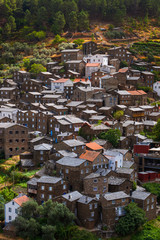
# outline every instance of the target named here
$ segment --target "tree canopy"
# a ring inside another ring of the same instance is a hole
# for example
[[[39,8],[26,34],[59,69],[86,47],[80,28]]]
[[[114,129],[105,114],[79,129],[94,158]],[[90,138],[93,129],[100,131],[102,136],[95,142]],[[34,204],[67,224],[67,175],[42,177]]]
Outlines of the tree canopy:
[[[118,235],[125,236],[132,233],[139,227],[144,224],[146,220],[145,216],[145,212],[140,208],[136,206],[138,205],[132,202],[127,206],[125,207],[126,215],[120,219],[116,226],[116,233],[117,231]]]
[[[1,14],[0,19],[2,30],[2,34],[3,38],[7,38],[11,36],[16,31],[29,27],[29,34],[35,31],[52,31],[56,34],[61,33],[64,29],[69,30],[74,32],[78,29],[81,31],[88,30],[89,26],[89,20],[95,19],[97,18],[101,20],[110,21],[120,24],[127,15],[130,16],[139,17],[139,15],[144,19],[145,25],[148,21],[148,17],[154,17],[158,18],[160,11],[160,1],[154,0],[87,0],[46,0],[43,1],[39,0],[9,0],[5,1],[1,0],[0,3]],[[24,37],[28,37],[24,33]]]
[[[113,147],[117,147],[118,144],[120,139],[121,134],[119,129],[110,129],[106,132],[102,132],[101,135],[100,133],[98,137],[101,139],[104,139],[109,141],[113,146]]]

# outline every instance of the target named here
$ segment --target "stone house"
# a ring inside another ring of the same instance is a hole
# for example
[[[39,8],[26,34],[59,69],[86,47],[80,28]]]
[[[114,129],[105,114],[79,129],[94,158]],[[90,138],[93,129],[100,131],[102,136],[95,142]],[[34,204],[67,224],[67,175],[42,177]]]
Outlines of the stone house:
[[[112,59],[115,58],[120,60],[121,61],[125,61],[130,65],[132,62],[133,64],[133,57],[131,53],[126,49],[123,47],[112,47],[114,48],[110,48],[108,51],[109,56],[110,54],[110,58],[108,59]]]
[[[93,72],[97,72],[100,68],[100,63],[87,63],[85,66],[85,77],[90,79],[92,75]]]
[[[132,192],[131,198],[133,202],[137,203],[138,207],[142,208],[145,211],[147,219],[150,220],[152,220],[156,218],[156,209],[157,197],[151,193],[143,191],[137,191],[139,190]]]
[[[37,202],[40,204],[48,200],[49,199],[53,199],[57,196],[64,194],[68,192],[68,186],[66,182],[61,178],[57,177],[46,176],[42,176],[37,182]]]
[[[99,152],[95,151],[91,151],[87,150],[79,156],[79,158],[84,159],[90,162],[91,162],[92,168],[93,170],[91,171],[95,172],[97,169],[102,168],[108,168],[108,159],[103,155]]]
[[[130,116],[133,121],[143,122],[141,121],[144,120],[145,118],[144,110],[142,108],[136,107],[129,107],[126,111],[126,113]]]
[[[126,194],[130,194],[131,189],[132,191],[133,183],[131,181],[125,178],[118,177],[112,176],[111,175],[108,179],[108,192],[117,192],[122,191],[126,193]]]
[[[98,200],[100,196],[101,195],[108,192],[108,172],[112,171],[107,169],[106,171],[102,172],[98,172],[92,173],[87,176],[83,179],[84,193],[85,194],[91,197],[96,197]]]
[[[85,151],[86,147],[85,148],[85,143],[81,141],[74,139],[70,139],[72,140],[65,140],[61,142],[55,146],[56,150],[66,150],[70,152],[74,152],[75,153],[79,156]]]
[[[33,155],[33,161],[36,166],[43,166],[45,162],[49,160],[49,158],[53,151],[53,145],[45,143],[41,143],[43,144],[39,144],[34,146]]]
[[[62,50],[61,53],[61,62],[63,62],[75,60],[82,60],[83,58],[83,54],[81,50],[79,49],[64,49],[66,50]]]
[[[121,191],[117,192],[104,194],[101,198],[102,214],[102,221],[104,226],[107,226],[108,230],[114,229],[114,227],[116,223],[120,218],[121,217],[125,215],[125,211],[124,208],[129,204],[130,200],[130,196],[123,192],[124,191]]]
[[[132,100],[132,96],[128,91],[124,90],[119,90],[117,91],[118,97],[118,104],[121,105],[131,106]]]
[[[94,54],[97,49],[97,43],[96,43],[93,41],[88,41],[84,42],[82,46],[82,50],[84,55]]]
[[[35,79],[30,79],[26,80],[26,81],[22,83],[21,90],[27,93],[30,92],[41,92],[43,88],[43,82],[39,80]]]
[[[130,168],[120,167],[122,168],[118,168],[117,167],[116,172],[118,175],[118,177],[125,178],[133,182],[135,179],[135,170],[131,168]]]
[[[69,157],[63,157],[63,158],[57,161],[56,162],[56,174],[61,177],[66,181],[68,182],[70,191],[76,191],[76,190],[81,192],[83,189],[83,178],[87,175],[91,173],[91,164],[87,161],[79,158]]]
[[[70,61],[66,61],[65,64],[67,70],[71,70],[71,71],[79,73],[81,76],[84,76],[85,64],[86,63],[82,60],[68,60]]]
[[[100,124],[90,124],[86,122],[86,123],[83,124],[81,128],[81,134],[85,136],[88,141],[89,139],[89,141],[93,139],[93,137],[98,137],[100,133],[105,132],[106,132],[111,128],[107,126],[102,123]]]
[[[103,84],[99,82],[101,82],[101,78],[105,76],[105,75],[109,75],[105,72],[104,71],[100,71],[100,68],[98,71],[94,72],[92,72],[91,77],[91,83],[93,87],[102,87],[104,86],[100,86]]]
[[[21,89],[21,84],[27,80],[30,79],[30,73],[25,71],[15,71],[13,75],[13,78],[14,82],[18,83],[18,84]]]
[[[4,87],[0,88],[0,95],[2,99],[12,99],[10,100],[14,101],[18,100],[18,89],[15,87]]]
[[[92,229],[93,228],[98,224],[99,220],[99,203],[97,199],[96,198],[92,198],[88,196],[83,195],[77,202],[77,216],[81,224],[86,228]]]
[[[142,72],[141,73],[141,77],[142,85],[146,86],[144,87],[149,87],[153,88],[154,80],[154,74],[150,72],[144,71]]]
[[[15,155],[19,155],[19,154],[24,152],[24,151],[28,150],[28,128],[24,126],[14,123],[0,123],[0,151],[5,153],[5,159],[6,159]]]

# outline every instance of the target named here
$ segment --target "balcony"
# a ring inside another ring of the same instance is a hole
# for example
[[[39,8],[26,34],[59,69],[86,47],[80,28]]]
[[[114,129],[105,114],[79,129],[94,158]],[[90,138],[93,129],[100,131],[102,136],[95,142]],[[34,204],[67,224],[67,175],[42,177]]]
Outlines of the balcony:
[[[37,190],[33,189],[28,189],[28,193],[37,194]]]

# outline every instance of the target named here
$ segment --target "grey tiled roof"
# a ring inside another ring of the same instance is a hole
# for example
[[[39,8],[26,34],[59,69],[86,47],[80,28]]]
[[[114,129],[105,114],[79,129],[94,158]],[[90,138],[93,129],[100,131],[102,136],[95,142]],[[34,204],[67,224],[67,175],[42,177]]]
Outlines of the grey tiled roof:
[[[104,196],[105,199],[109,201],[119,199],[127,198],[130,196],[128,195],[122,191],[120,191],[118,192],[110,193],[106,193]]]
[[[64,157],[62,158],[55,163],[65,166],[71,166],[75,167],[79,166],[85,162],[87,160],[85,160],[78,158],[68,157]]]
[[[71,202],[72,202],[81,198],[83,195],[77,191],[73,191],[75,192],[71,192],[67,194],[61,196],[64,198]]]
[[[148,197],[149,197],[151,193],[143,191],[134,191],[132,194],[132,198],[143,200],[144,200]]]
[[[50,183],[54,184],[62,180],[62,178],[47,176],[43,176],[36,182],[41,183]]]

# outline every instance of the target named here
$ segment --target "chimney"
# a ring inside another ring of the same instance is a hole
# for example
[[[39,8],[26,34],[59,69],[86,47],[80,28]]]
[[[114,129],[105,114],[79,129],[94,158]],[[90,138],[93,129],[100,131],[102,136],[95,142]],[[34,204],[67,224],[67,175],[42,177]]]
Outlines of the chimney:
[[[88,197],[86,195],[86,199],[85,201],[87,204],[88,200]]]
[[[130,190],[130,196],[132,196],[132,192],[133,192],[131,188]]]
[[[71,199],[71,196],[69,194],[68,199]]]

